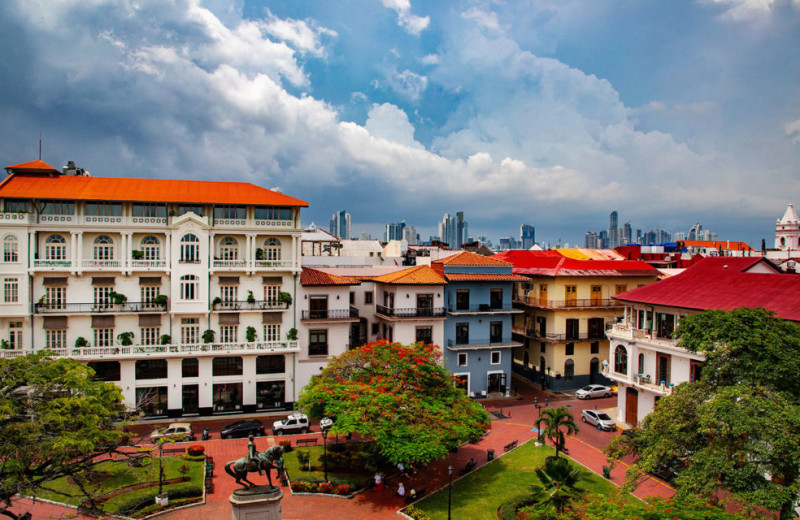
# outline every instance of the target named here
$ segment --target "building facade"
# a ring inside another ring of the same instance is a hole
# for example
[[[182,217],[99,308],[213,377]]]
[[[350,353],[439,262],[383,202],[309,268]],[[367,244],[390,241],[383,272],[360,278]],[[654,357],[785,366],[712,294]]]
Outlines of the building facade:
[[[88,363],[102,379],[118,384],[127,405],[153,417],[291,409],[299,391],[293,374],[301,348],[296,336],[293,307],[300,268],[300,211],[307,202],[246,183],[92,177],[63,174],[40,160],[8,167],[9,176],[0,184],[1,222],[5,258],[0,266],[6,290],[0,327],[9,340],[9,349],[0,351],[6,357],[47,349],[56,356],[69,356]]]
[[[796,250],[800,249],[800,220],[791,203],[789,204],[782,218],[776,221],[775,241],[774,248],[783,251]]]
[[[800,321],[800,276],[784,274],[768,261],[761,258],[735,257],[707,257],[687,269],[682,273],[649,285],[620,294],[615,297],[624,307],[624,317],[608,331],[609,349],[605,355],[604,374],[618,385],[618,421],[633,425],[640,423],[652,410],[660,398],[671,393],[676,385],[699,378],[705,359],[703,355],[691,353],[680,347],[673,334],[683,318],[706,309],[730,310],[739,307],[762,307],[775,312],[778,316],[795,322]]]
[[[611,297],[629,289],[656,281],[657,270],[643,262],[620,260],[579,260],[565,257],[553,251],[510,251],[493,257],[513,263],[513,273],[526,277],[526,282],[516,282],[513,296],[515,306],[525,312],[514,316],[514,336],[523,346],[514,350],[514,371],[545,388],[562,389],[575,389],[591,383],[604,384],[610,382],[602,372],[602,360],[606,358],[608,347],[605,331],[623,312],[623,305]]]

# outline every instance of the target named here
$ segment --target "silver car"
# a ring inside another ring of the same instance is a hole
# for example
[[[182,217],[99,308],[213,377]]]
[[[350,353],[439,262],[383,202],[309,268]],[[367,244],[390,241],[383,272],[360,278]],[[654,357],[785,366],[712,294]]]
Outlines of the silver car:
[[[602,385],[594,384],[590,384],[578,390],[575,395],[579,399],[584,399],[605,397],[609,397],[612,395],[612,391],[610,387]]]
[[[616,424],[605,412],[588,409],[581,412],[581,418],[583,422],[597,427],[596,429],[610,431],[616,429]]]

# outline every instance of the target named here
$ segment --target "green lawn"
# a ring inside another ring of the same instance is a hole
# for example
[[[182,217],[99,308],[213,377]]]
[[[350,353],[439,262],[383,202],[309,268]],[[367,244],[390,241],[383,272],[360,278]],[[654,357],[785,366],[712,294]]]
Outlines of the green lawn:
[[[538,482],[534,469],[542,466],[546,457],[554,454],[554,450],[548,446],[536,447],[533,442],[529,442],[473,472],[466,477],[453,483],[452,492],[452,518],[460,518],[474,520],[497,518],[497,509],[506,501],[528,490],[530,485]],[[448,505],[448,490],[447,487],[423,500],[415,505],[430,516],[432,520],[446,520]],[[585,478],[580,487],[590,493],[609,495],[618,493],[618,487],[580,465],[574,465],[582,471]]]
[[[308,469],[301,470],[297,455],[298,449],[294,448],[292,452],[284,454],[284,463],[291,479],[294,480],[301,478],[323,480],[324,476],[323,466],[321,460],[324,450],[322,446],[311,446],[309,447],[301,447],[300,450],[306,450],[310,453],[310,457],[312,469],[309,473]],[[362,469],[362,471],[356,472],[339,472],[331,470],[328,471],[328,479],[333,481],[338,480],[346,481],[360,487],[372,477],[373,473]],[[331,446],[329,442],[328,448],[329,456],[331,452]]]
[[[96,497],[131,485],[149,481],[156,481],[155,486],[127,492],[111,498],[102,506],[104,510],[111,513],[115,512],[118,505],[128,501],[139,495],[147,495],[154,497],[158,490],[158,457],[151,459],[143,459],[146,463],[141,467],[132,467],[125,461],[107,461],[97,464],[94,468],[100,477],[94,478],[88,488]],[[205,469],[203,461],[185,461],[182,456],[163,457],[163,463],[166,480],[183,476],[180,470],[184,465],[189,469],[186,475],[192,478],[191,482],[180,483],[163,487],[166,492],[179,486],[184,487],[189,485],[202,487]],[[54,492],[42,491],[37,495],[41,498],[74,505],[78,505],[83,502],[83,497],[76,486],[65,479],[59,479],[52,482],[47,486],[53,489],[71,495],[67,496]]]

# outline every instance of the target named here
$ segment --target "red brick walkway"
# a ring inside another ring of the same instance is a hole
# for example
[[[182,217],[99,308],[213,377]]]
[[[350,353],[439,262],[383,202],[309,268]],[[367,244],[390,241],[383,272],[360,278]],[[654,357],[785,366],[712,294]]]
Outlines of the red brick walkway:
[[[398,482],[402,480],[407,490],[424,488],[430,494],[445,486],[448,480],[447,467],[451,464],[458,472],[472,458],[481,466],[487,463],[487,450],[492,448],[499,457],[503,454],[503,447],[514,440],[522,442],[533,438],[536,434],[531,431],[537,411],[533,404],[534,395],[544,402],[545,394],[537,388],[515,379],[521,399],[502,400],[488,403],[488,410],[501,410],[509,418],[493,421],[490,433],[477,444],[468,444],[444,459],[430,464],[426,470],[415,476],[396,477],[388,481],[384,491],[365,491],[351,500],[321,496],[294,496],[288,488],[283,487],[282,515],[284,519],[309,520],[326,520],[332,517],[332,511],[338,518],[359,519],[398,519],[397,511],[404,506],[403,500],[395,495]],[[227,440],[216,439],[203,442],[207,454],[214,457],[215,463],[214,493],[207,496],[206,504],[164,514],[159,518],[167,520],[228,519],[231,513],[228,498],[237,485],[223,470],[225,462],[238,459],[246,452],[247,439]],[[583,427],[577,436],[568,437],[566,445],[571,457],[598,474],[602,474],[602,467],[607,463],[601,449],[615,434]],[[598,406],[613,406],[614,401],[583,401],[547,394],[551,405],[567,405],[578,421],[581,409]],[[644,498],[651,496],[671,497],[675,490],[658,479],[649,478],[636,490],[635,495]],[[34,518],[57,519],[69,518],[67,514],[75,515],[75,511],[37,503],[34,507]],[[611,481],[619,485],[623,482],[627,464],[621,463],[612,472]],[[276,443],[273,437],[256,438],[258,451],[263,451]]]

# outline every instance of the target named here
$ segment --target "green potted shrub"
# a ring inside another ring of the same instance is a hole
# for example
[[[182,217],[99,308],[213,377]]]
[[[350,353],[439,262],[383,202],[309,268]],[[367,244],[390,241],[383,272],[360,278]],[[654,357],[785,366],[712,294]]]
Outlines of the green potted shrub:
[[[292,297],[290,293],[282,291],[281,290],[278,294],[278,301],[282,303],[284,303],[288,306],[292,304]]]
[[[298,333],[297,329],[293,327],[288,331],[286,336],[288,341],[296,341],[298,338]]]
[[[221,297],[217,296],[212,300],[212,304],[216,306],[222,303],[222,301]]]
[[[257,248],[256,251],[256,260],[263,260],[265,259],[264,250],[261,248]]]
[[[144,252],[141,250],[133,250],[132,249],[131,254],[132,259],[137,260],[142,260],[144,256]]]
[[[255,327],[249,326],[248,326],[246,330],[246,339],[248,342],[252,342],[256,341],[256,331]]]
[[[0,348],[2,348],[4,350],[9,350],[10,348],[10,344],[8,340],[4,339],[0,340]]]
[[[121,346],[131,346],[133,343],[134,333],[129,331],[127,332],[123,332],[117,335],[117,339]]]
[[[209,343],[213,343],[215,335],[215,331],[214,331],[210,329],[207,329],[203,332],[202,337],[203,341],[207,344]]]
[[[168,301],[168,297],[164,294],[160,294],[154,298],[153,301],[154,303],[162,305],[166,305]]]
[[[252,290],[248,290],[247,301],[247,303],[252,304],[254,304],[256,301],[254,294]]]
[[[89,345],[88,341],[83,337],[78,337],[75,342],[75,348],[81,348],[88,347]]]
[[[114,304],[121,305],[127,302],[127,298],[124,294],[118,293],[112,291],[109,295],[112,300]]]
[[[171,336],[166,334],[160,336],[160,344],[163,345],[169,345],[171,342]]]

